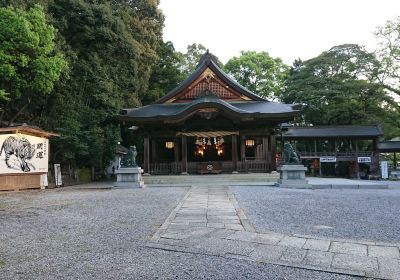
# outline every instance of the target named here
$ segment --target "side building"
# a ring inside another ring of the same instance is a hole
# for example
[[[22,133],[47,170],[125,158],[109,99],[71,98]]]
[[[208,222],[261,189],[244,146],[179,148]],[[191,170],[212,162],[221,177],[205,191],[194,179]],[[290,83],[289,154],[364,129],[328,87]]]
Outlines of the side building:
[[[376,125],[350,125],[348,126],[319,126],[297,127],[288,127],[282,128],[282,133],[280,138],[278,138],[278,152],[283,142],[290,142],[300,156],[303,163],[308,169],[308,175],[312,176],[329,177],[369,178],[378,176],[380,172],[379,167],[379,156],[378,143],[379,137],[384,136],[380,127]]]

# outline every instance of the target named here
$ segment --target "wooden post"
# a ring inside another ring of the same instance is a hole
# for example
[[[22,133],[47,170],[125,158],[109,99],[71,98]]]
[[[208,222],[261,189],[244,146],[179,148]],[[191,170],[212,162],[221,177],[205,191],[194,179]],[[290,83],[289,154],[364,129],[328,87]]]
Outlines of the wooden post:
[[[238,173],[237,164],[238,159],[237,142],[237,135],[232,135],[232,165],[233,169],[232,173]]]
[[[271,171],[275,171],[277,170],[276,163],[276,140],[275,135],[271,135],[270,137],[271,153]],[[283,149],[282,150],[283,152]]]
[[[271,159],[269,155],[268,142],[268,137],[263,136],[265,137],[262,138],[263,150],[263,155],[266,164],[265,166],[266,170],[264,171],[268,172],[271,172]]]
[[[354,140],[355,144],[356,158],[356,173],[357,179],[360,179],[360,169],[358,159],[358,141],[356,140]]]
[[[151,162],[155,163],[157,158],[156,156],[157,154],[156,147],[157,149],[156,145],[156,141],[155,139],[151,139],[151,145],[150,143],[151,150],[150,154],[151,158]],[[164,145],[165,145],[165,141],[161,144]]]
[[[241,136],[241,160],[242,162],[245,161],[245,156],[246,158],[245,153],[245,136]]]
[[[394,169],[397,169],[397,163],[396,152],[394,152],[394,159],[393,157],[394,163]]]
[[[150,173],[150,140],[148,136],[145,136],[144,139],[144,175],[149,175]]]
[[[181,152],[182,158],[181,171],[181,175],[186,175],[188,174],[187,169],[187,137],[184,135],[182,135],[181,142]]]
[[[179,167],[180,160],[179,157],[179,143],[178,138],[175,138],[174,145],[174,160],[176,167],[176,171],[174,172],[181,172],[180,168]]]

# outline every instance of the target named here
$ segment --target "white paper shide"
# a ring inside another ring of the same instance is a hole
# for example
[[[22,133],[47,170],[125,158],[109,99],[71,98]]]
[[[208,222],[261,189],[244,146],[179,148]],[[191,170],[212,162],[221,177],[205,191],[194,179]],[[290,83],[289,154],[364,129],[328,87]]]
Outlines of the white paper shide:
[[[48,139],[24,134],[0,134],[0,174],[21,173],[27,173],[48,172],[48,163],[49,143]]]

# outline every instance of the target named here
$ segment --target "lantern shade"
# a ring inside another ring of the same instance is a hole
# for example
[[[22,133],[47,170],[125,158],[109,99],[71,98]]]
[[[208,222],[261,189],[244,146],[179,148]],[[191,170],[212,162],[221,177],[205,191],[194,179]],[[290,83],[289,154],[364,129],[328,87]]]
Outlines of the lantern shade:
[[[170,141],[166,141],[165,143],[165,147],[168,149],[173,149],[174,147],[174,142]]]
[[[246,139],[245,142],[246,147],[252,147],[256,144],[255,143],[254,139]]]

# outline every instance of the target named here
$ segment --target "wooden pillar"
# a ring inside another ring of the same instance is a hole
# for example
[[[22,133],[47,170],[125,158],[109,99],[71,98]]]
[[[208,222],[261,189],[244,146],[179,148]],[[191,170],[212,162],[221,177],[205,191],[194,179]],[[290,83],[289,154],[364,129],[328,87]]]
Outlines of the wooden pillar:
[[[245,160],[245,136],[241,136],[241,143],[240,147],[241,151],[241,161],[244,162]]]
[[[394,163],[394,169],[397,169],[397,161],[396,152],[394,152],[394,159],[393,157]]]
[[[271,171],[275,171],[277,170],[276,163],[276,139],[275,135],[271,135],[270,137],[271,153]],[[282,148],[282,152],[283,154],[283,150]]]
[[[233,169],[232,173],[237,173],[238,168],[237,163],[238,159],[237,142],[237,135],[232,135],[232,165]]]
[[[263,136],[265,137],[262,138],[263,150],[263,157],[265,161],[266,165],[265,166],[266,170],[264,171],[268,172],[271,172],[271,161],[269,148],[268,141],[268,137]]]
[[[149,175],[150,173],[150,140],[148,136],[145,136],[144,139],[144,173],[145,175]]]
[[[157,155],[156,148],[157,148],[156,145],[156,141],[155,139],[151,139],[150,144],[151,142],[150,146],[151,150],[150,154],[151,162],[155,163],[156,161],[156,153]],[[165,141],[161,144],[164,145],[165,145]]]
[[[186,175],[188,174],[187,169],[187,137],[184,135],[182,135],[181,142],[181,153],[182,157],[181,168],[181,175]]]
[[[175,166],[175,171],[176,173],[180,173],[181,171],[180,166],[179,149],[179,143],[178,138],[175,138],[174,143],[174,161],[176,168]]]
[[[356,140],[354,140],[355,144],[356,158],[356,173],[357,179],[360,179],[360,170],[359,166],[360,168],[358,161],[358,141]]]

